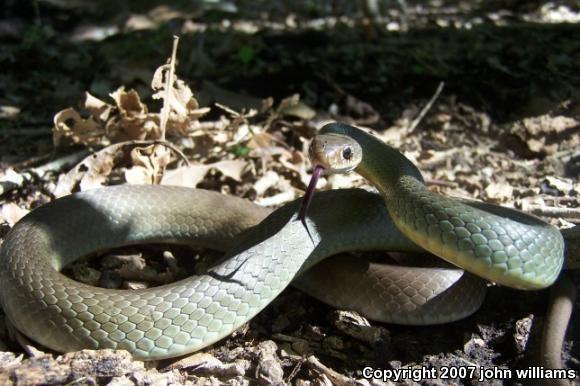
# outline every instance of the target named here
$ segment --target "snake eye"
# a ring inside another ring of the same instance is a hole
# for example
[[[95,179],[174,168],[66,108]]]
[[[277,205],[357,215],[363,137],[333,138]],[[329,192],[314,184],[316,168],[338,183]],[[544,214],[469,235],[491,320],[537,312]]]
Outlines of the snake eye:
[[[353,154],[352,150],[350,146],[345,146],[342,152],[342,156],[345,160],[349,160],[352,158]]]

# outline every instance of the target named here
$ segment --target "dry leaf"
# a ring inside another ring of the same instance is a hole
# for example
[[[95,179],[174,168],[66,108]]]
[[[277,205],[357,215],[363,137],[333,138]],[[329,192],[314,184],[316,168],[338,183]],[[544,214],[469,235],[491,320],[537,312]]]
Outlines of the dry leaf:
[[[118,155],[117,153],[121,151],[122,145],[118,144],[108,147],[87,157],[67,173],[60,176],[54,192],[55,197],[59,197],[70,194],[79,188],[82,190],[86,190],[98,187],[103,186],[107,177],[111,172]]]
[[[545,201],[541,196],[538,195],[534,196],[525,197],[520,200],[520,204],[521,208],[524,212],[532,212],[532,210],[539,207],[540,208],[546,208],[547,206]]]
[[[485,189],[485,194],[488,200],[496,202],[503,202],[507,200],[512,197],[513,193],[513,188],[510,184],[503,182],[493,182],[488,185]]]
[[[270,134],[265,132],[258,132],[253,135],[251,139],[247,144],[247,146],[250,150],[249,156],[254,157],[265,157],[282,154],[289,151],[286,149],[287,145]]]
[[[511,128],[511,132],[527,144],[529,149],[534,152],[539,152],[549,154],[553,154],[562,146],[575,146],[580,142],[578,135],[571,134],[563,137],[562,134],[576,127],[580,124],[580,120],[565,116],[553,116],[550,114],[546,114],[540,116],[525,118],[520,121],[515,122]],[[551,142],[546,140],[552,135],[560,135],[561,139],[556,142]]]
[[[352,188],[353,186],[357,186],[357,182],[364,181],[364,178],[357,173],[351,172],[349,173],[343,173],[333,174],[329,176],[327,182],[321,186],[317,185],[318,188],[323,188],[326,184],[328,189],[335,189]],[[323,183],[325,179],[320,179],[318,183]]]
[[[113,106],[97,98],[90,94],[91,93],[86,92],[85,95],[84,107],[89,111],[92,116],[102,122],[104,122],[108,120],[113,108]]]
[[[550,176],[546,176],[546,181],[547,185],[558,190],[560,192],[566,195],[567,195],[572,191],[574,187],[573,180],[571,179],[562,178],[558,178]]]
[[[159,139],[160,135],[159,126],[159,115],[156,113],[149,113],[147,106],[141,102],[139,95],[135,90],[125,91],[124,87],[121,87],[114,92],[110,94],[115,102],[119,112],[119,116],[112,119],[107,122],[107,131],[110,137],[116,141],[137,140],[152,140]]]
[[[76,42],[98,42],[110,37],[119,33],[119,27],[115,25],[83,25],[74,29],[74,30],[70,36],[71,41]]]
[[[222,173],[224,176],[229,177],[239,182],[247,165],[247,161],[237,160],[227,160],[205,165],[196,165],[184,166],[176,170],[168,171],[161,181],[161,184],[166,185],[173,185],[190,187],[195,188],[206,176],[210,169],[215,169]]]
[[[273,196],[256,199],[255,203],[262,206],[278,206],[284,204],[293,200],[296,198],[296,194],[294,190],[289,190],[277,194]]]
[[[29,212],[29,210],[23,209],[14,203],[10,202],[4,204],[1,209],[0,213],[5,222],[11,226],[11,227]]]
[[[54,192],[55,196],[58,197],[69,194],[79,189],[83,191],[103,186],[108,177],[111,173],[114,166],[129,155],[132,149],[141,146],[150,146],[151,142],[135,141],[128,141],[109,146],[87,157],[67,173],[59,178],[57,185]]]
[[[295,150],[291,150],[282,153],[279,158],[280,163],[287,169],[296,172],[299,176],[302,183],[306,186],[309,184],[310,179],[310,175],[307,174],[307,168],[308,164],[307,159],[303,153],[299,151]]]
[[[158,184],[161,180],[167,165],[171,159],[171,152],[167,147],[160,144],[154,144],[146,147],[136,147],[131,150],[131,157],[133,166],[125,171],[125,179],[130,184]]]
[[[277,109],[277,115],[282,116],[289,116],[299,118],[305,120],[311,119],[315,116],[316,112],[311,108],[304,103],[300,101],[300,94],[295,94],[291,96],[286,98],[281,101]]]
[[[189,87],[174,74],[174,81],[169,91],[169,100],[165,100],[167,95],[166,86],[166,77],[169,73],[169,65],[163,65],[156,69],[151,85],[152,89],[157,92],[152,97],[155,99],[163,99],[163,104],[169,104],[169,118],[167,124],[167,132],[173,131],[183,134],[187,134],[191,122],[196,121],[202,116],[209,112],[210,108],[200,108],[198,103]]]
[[[130,31],[154,30],[157,27],[156,23],[150,19],[147,15],[138,14],[130,15],[125,23],[125,31],[129,32]]]
[[[89,146],[97,145],[107,143],[103,138],[103,133],[102,126],[91,117],[86,119],[82,118],[78,112],[70,107],[57,113],[54,118],[53,137],[53,142],[55,146],[59,146],[63,138],[67,138],[76,144],[83,144]]]
[[[57,113],[54,118],[53,140],[56,146],[61,143],[63,138],[69,138],[72,142],[88,146],[103,145],[124,141],[137,140],[156,140],[160,138],[160,113],[151,113],[148,108],[141,100],[136,90],[126,90],[122,86],[109,95],[114,101],[114,105],[108,104],[86,92],[84,105],[91,115],[84,119],[76,110],[69,108]],[[210,108],[200,108],[198,103],[189,87],[175,76],[175,80],[170,90],[168,100],[163,102],[169,104],[169,114],[166,131],[188,136],[200,117],[208,112]],[[152,86],[155,91],[154,98],[164,98],[165,92],[164,77],[169,66],[165,65],[157,69],[152,82]]]
[[[106,268],[113,269],[119,268],[123,266],[129,266],[131,270],[137,271],[146,269],[147,265],[142,253],[135,253],[133,254],[109,254],[105,256],[102,260],[102,266]]]
[[[162,369],[163,371],[180,370],[186,370],[188,369],[194,371],[198,374],[211,374],[223,378],[230,378],[238,376],[244,376],[246,373],[246,363],[242,361],[238,360],[233,363],[224,363],[210,354],[204,353],[195,353],[179,360]]]
[[[266,191],[276,185],[280,179],[279,174],[271,170],[267,170],[265,174],[257,181],[254,183],[253,188],[256,192],[258,196],[262,196]]]
[[[16,119],[20,113],[21,109],[19,107],[6,105],[0,105],[0,119]]]

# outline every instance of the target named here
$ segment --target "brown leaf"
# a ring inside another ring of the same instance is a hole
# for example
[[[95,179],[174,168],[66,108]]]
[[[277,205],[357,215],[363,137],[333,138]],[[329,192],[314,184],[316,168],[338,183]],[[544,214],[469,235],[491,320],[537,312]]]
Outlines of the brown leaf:
[[[203,180],[210,169],[215,169],[222,173],[225,176],[233,179],[239,182],[242,178],[242,175],[247,165],[247,162],[240,160],[227,160],[205,165],[191,165],[182,167],[178,169],[167,172],[160,184],[169,185],[173,185],[190,187],[194,188]]]
[[[94,188],[103,186],[107,177],[111,172],[116,159],[120,157],[118,153],[122,153],[123,144],[116,144],[103,149],[102,150],[87,157],[81,162],[68,172],[60,177],[54,192],[56,197],[60,197],[71,193],[80,188],[80,190],[88,190]]]
[[[504,202],[511,198],[513,194],[513,188],[510,184],[503,182],[493,182],[488,185],[485,189],[485,194],[488,200],[496,202]]]
[[[5,119],[7,120],[16,119],[22,110],[19,107],[7,105],[0,105],[0,119]]]
[[[308,167],[307,159],[301,151],[291,150],[292,151],[287,151],[281,154],[279,160],[282,165],[287,169],[291,170],[295,172],[299,175],[301,181],[306,187],[309,183],[310,177],[307,173],[307,165]]]
[[[4,204],[0,210],[0,214],[6,223],[10,225],[11,227],[30,211],[22,208],[21,208],[15,203],[10,202]]]
[[[305,120],[311,119],[315,116],[316,112],[306,104],[300,101],[300,97],[298,93],[286,98],[281,101],[276,113],[280,116],[289,116],[299,118]]]
[[[89,146],[101,144],[107,142],[103,137],[104,132],[101,125],[91,117],[86,119],[82,118],[78,112],[70,107],[57,113],[54,117],[53,138],[53,142],[55,146],[59,146],[63,138],[67,138],[76,144],[83,144]]]
[[[566,195],[570,194],[574,187],[573,179],[564,178],[560,178],[549,176],[547,176],[545,180],[548,186],[556,189],[560,192]]]
[[[160,135],[159,126],[159,115],[156,113],[149,113],[147,106],[141,102],[139,95],[135,90],[125,91],[124,87],[121,87],[109,95],[114,99],[119,111],[119,116],[112,119],[107,122],[107,131],[112,138],[116,141],[137,140],[144,140],[148,139],[152,140],[159,139]]]
[[[84,107],[88,110],[93,117],[97,119],[101,122],[104,122],[108,120],[112,111],[113,106],[101,100],[86,92],[85,95]]]
[[[198,103],[189,87],[174,74],[174,81],[169,91],[169,95],[167,98],[166,79],[169,73],[169,65],[162,65],[156,69],[151,85],[152,89],[157,92],[151,97],[154,99],[163,99],[163,104],[169,104],[169,118],[167,124],[167,132],[173,131],[183,134],[187,133],[191,122],[196,121],[202,116],[209,112],[210,108],[200,108]]]
[[[253,188],[258,196],[262,196],[267,190],[273,187],[277,184],[280,179],[280,175],[272,170],[267,170],[265,174],[259,179],[254,183]]]
[[[123,85],[119,88],[110,94],[110,95],[116,103],[117,107],[123,116],[132,118],[139,117],[143,117],[143,115],[148,113],[148,107],[142,103],[138,94],[135,90],[132,89],[126,92]]]
[[[131,150],[131,158],[133,162],[133,166],[129,168],[125,171],[125,178],[129,184],[158,184],[161,180],[167,165],[171,159],[171,152],[167,147],[159,144],[154,144],[146,147],[136,147]]]
[[[132,150],[141,146],[151,147],[151,142],[133,141],[128,141],[109,146],[87,157],[67,173],[60,177],[54,192],[55,196],[58,197],[69,194],[77,190],[87,190],[103,186],[115,165],[119,163],[130,155]],[[152,162],[142,159],[138,162],[150,163],[150,170],[154,170],[151,174],[159,171],[165,160],[162,156],[162,151],[155,157],[160,159]]]
[[[247,146],[250,150],[250,157],[265,157],[282,154],[288,152],[287,148],[286,150],[287,145],[270,134],[266,132],[259,132],[255,133],[247,144]]]
[[[529,149],[533,152],[550,154],[554,154],[561,147],[572,146],[578,144],[578,135],[573,133],[572,129],[580,124],[579,120],[565,116],[554,116],[549,114],[538,116],[523,119],[514,123],[510,130],[512,134],[516,135],[527,144]],[[549,141],[550,136],[558,138],[558,141]],[[571,133],[566,135],[567,131]]]

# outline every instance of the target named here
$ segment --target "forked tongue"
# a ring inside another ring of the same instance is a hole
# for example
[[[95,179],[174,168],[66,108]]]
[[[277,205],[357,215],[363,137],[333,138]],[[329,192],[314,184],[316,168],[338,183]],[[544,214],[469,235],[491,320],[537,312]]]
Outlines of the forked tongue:
[[[305,220],[308,209],[311,203],[316,190],[316,186],[318,181],[324,170],[324,167],[320,165],[316,165],[314,169],[308,186],[305,192],[300,209],[298,214],[298,218],[302,223],[307,231],[312,240],[310,233]]]

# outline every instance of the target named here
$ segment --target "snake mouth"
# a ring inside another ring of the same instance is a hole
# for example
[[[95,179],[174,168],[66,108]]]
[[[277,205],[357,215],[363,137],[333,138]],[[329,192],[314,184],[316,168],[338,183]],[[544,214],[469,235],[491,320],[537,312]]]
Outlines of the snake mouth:
[[[315,193],[316,189],[317,183],[323,173],[327,169],[321,165],[315,165],[309,184],[305,192],[300,209],[298,215],[298,219],[306,226],[305,220],[308,209],[311,203]]]

